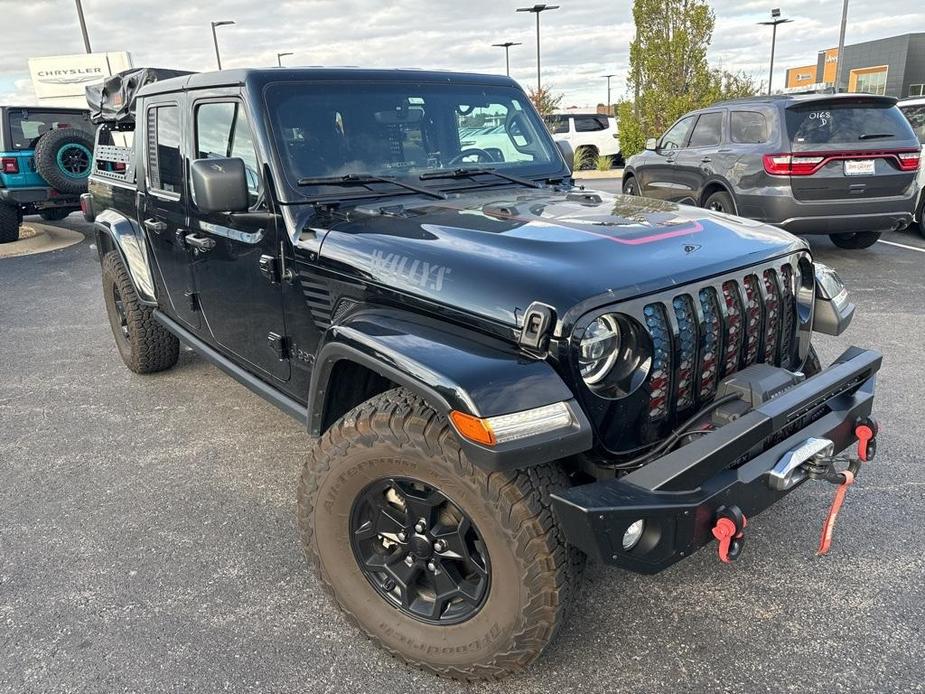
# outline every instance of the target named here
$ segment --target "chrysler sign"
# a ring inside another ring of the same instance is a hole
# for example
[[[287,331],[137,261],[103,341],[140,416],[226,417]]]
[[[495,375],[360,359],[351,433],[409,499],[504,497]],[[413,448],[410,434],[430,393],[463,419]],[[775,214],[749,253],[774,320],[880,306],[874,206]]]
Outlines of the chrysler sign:
[[[126,52],[108,52],[104,53],[81,54],[32,58],[28,61],[33,86],[39,102],[51,105],[85,106],[84,91],[87,86],[101,82],[104,78],[132,67],[131,56]]]

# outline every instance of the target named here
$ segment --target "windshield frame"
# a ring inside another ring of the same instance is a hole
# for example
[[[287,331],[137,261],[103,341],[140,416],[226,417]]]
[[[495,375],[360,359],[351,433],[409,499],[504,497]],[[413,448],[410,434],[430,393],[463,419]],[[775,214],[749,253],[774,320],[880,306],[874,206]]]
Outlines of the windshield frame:
[[[327,187],[298,185],[298,176],[285,162],[273,110],[278,102],[271,98],[271,91],[281,89],[312,88],[321,89],[332,86],[332,79],[297,79],[272,80],[261,85],[260,103],[266,112],[264,120],[268,147],[279,175],[278,185],[285,202],[345,201],[366,199],[373,197],[414,194],[410,191],[393,185],[386,190],[357,190],[346,185],[337,190]],[[450,88],[456,87],[463,89],[470,87],[508,93],[524,105],[523,113],[530,119],[538,138],[543,139],[542,146],[548,150],[551,157],[549,161],[534,165],[537,169],[524,174],[522,167],[510,166],[510,174],[530,180],[569,178],[571,173],[559,149],[527,94],[515,83],[499,84],[492,79],[483,82],[478,80],[455,80],[449,81],[426,79],[379,79],[364,77],[334,81],[339,85],[348,84],[356,88],[406,85],[409,89]],[[388,174],[371,171],[351,171],[352,174],[381,176],[385,175],[442,192],[449,192],[518,185],[514,182],[495,176],[480,177],[478,181],[467,179],[431,179],[421,182],[420,173],[435,170],[429,167],[404,174],[399,172]],[[447,172],[470,165],[446,166]],[[485,168],[485,162],[471,164],[472,168]]]

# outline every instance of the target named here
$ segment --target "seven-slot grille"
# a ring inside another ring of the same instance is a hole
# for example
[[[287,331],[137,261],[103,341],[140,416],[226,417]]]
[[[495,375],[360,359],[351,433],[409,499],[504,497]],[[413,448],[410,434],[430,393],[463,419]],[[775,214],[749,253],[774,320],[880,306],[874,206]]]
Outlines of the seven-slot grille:
[[[711,400],[715,395],[720,379],[758,362],[792,368],[798,321],[794,282],[798,270],[788,262],[774,267],[754,270],[735,277],[718,280],[717,284],[647,304],[643,310],[643,317],[653,341],[653,355],[648,387],[649,394],[648,415],[650,420],[658,420],[668,415]]]

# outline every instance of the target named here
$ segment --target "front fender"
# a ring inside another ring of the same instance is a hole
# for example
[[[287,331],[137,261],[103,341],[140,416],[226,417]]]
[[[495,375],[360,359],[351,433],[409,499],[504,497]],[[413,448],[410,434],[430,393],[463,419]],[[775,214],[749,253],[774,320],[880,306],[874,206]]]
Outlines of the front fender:
[[[399,311],[383,310],[357,313],[345,322],[330,328],[316,359],[308,408],[309,427],[313,435],[320,435],[327,390],[338,386],[330,380],[335,363],[344,359],[358,363],[419,395],[439,413],[446,415],[453,409],[480,417],[489,417],[523,411],[558,402],[568,402],[576,423],[572,430],[537,436],[488,447],[458,438],[468,458],[486,469],[508,469],[544,463],[589,449],[592,444],[591,427],[571,392],[549,363],[526,357],[508,344],[461,328]]]
[[[157,305],[153,277],[148,261],[147,242],[142,229],[132,220],[115,210],[107,209],[96,216],[94,223],[100,257],[109,249],[103,241],[108,238],[111,245],[119,252],[123,262],[127,269],[140,300],[147,305]]]

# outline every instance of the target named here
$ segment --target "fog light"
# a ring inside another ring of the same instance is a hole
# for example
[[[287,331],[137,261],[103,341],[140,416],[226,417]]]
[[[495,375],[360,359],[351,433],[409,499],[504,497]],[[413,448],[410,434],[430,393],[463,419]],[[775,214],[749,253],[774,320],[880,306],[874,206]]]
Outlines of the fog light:
[[[634,547],[639,541],[645,528],[645,519],[639,519],[631,524],[623,535],[622,542],[623,550],[628,551]]]

